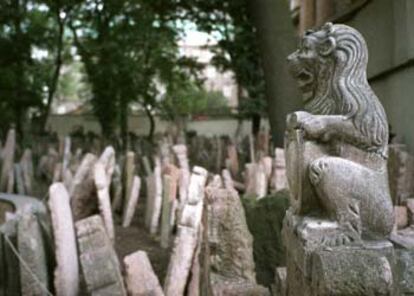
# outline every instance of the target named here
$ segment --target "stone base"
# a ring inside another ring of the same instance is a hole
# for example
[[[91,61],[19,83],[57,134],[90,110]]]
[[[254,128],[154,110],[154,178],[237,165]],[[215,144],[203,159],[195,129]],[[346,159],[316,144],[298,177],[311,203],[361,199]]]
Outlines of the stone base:
[[[284,220],[283,233],[283,239],[286,246],[287,269],[286,290],[286,296],[340,296],[345,295],[349,296],[372,295],[397,295],[395,291],[393,274],[395,262],[393,245],[388,240],[374,241],[364,241],[358,244],[334,247],[322,247],[320,243],[322,237],[334,233],[338,227],[336,223],[314,218],[294,216],[289,210]]]

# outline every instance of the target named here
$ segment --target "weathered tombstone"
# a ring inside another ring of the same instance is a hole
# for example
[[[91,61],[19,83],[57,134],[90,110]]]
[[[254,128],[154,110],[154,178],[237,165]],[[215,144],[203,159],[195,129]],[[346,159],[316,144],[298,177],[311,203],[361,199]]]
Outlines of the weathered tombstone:
[[[122,183],[122,179],[120,166],[116,164],[115,167],[112,180],[113,188],[112,211],[117,211],[121,208],[122,202],[122,190],[123,188]]]
[[[268,185],[268,179],[266,169],[263,163],[260,162],[255,164],[255,182],[254,180],[255,189],[254,191],[257,199],[263,198],[267,195]]]
[[[120,296],[125,296],[126,294],[120,269],[118,258],[106,233],[102,220],[99,215],[95,215],[76,222],[75,226],[76,230],[79,249],[79,260],[82,268],[82,272],[88,293],[93,296],[107,295]]]
[[[16,185],[17,193],[21,195],[24,195],[25,193],[25,189],[23,177],[23,174],[21,166],[19,163],[15,163],[14,166],[14,176]]]
[[[8,171],[7,187],[6,192],[12,194],[10,193],[14,193],[15,177],[14,171],[12,166],[12,169]]]
[[[245,166],[245,173],[244,178],[245,190],[246,194],[250,195],[254,195],[256,192],[255,193],[256,185],[256,164],[254,163],[246,163]]]
[[[203,208],[206,210],[204,216],[209,218],[204,223],[203,228],[207,229],[204,233],[203,241],[207,244],[208,251],[204,251],[202,261],[206,264],[202,278],[208,279],[209,283],[203,283],[201,289],[203,290],[207,289],[213,295],[268,295],[268,291],[264,288],[257,285],[256,281],[255,266],[253,258],[253,238],[248,229],[243,207],[236,191],[214,187],[208,187],[206,190],[206,198],[208,206]]]
[[[122,225],[123,227],[127,227],[131,224],[137,205],[138,202],[141,183],[141,179],[137,176],[135,176],[133,180],[132,186],[131,195],[128,199],[128,204],[126,209],[124,213]]]
[[[163,296],[164,294],[161,287],[158,279],[153,270],[150,262],[146,252],[142,251],[137,251],[125,257],[123,261],[125,266],[126,275],[125,279],[128,293],[128,295],[133,296]]]
[[[72,182],[72,186],[69,190],[71,201],[72,212],[74,217],[74,220],[77,221],[86,217],[92,214],[96,213],[98,207],[97,196],[96,188],[94,180],[94,167],[97,160],[96,156],[92,154],[88,153],[84,157],[74,177]]]
[[[255,149],[254,136],[251,134],[249,134],[249,145],[250,157],[250,161],[251,163],[255,163],[256,161],[256,156],[255,158],[256,154]]]
[[[55,245],[55,256],[57,264],[54,274],[54,279],[55,292],[57,296],[74,296],[78,295],[79,283],[79,271],[77,250],[74,227],[71,209],[70,206],[70,198],[65,186],[61,183],[54,183],[49,189],[49,198],[48,203],[50,211],[53,228],[53,233]]]
[[[64,137],[63,161],[62,159],[62,169],[61,173],[63,181],[65,181],[64,179],[66,170],[68,169],[71,158],[71,140],[70,136]]]
[[[35,214],[29,207],[23,212],[19,218],[18,227],[18,248],[19,254],[22,260],[20,263],[20,282],[22,295],[48,295],[49,288],[48,277],[47,258],[46,260],[45,248],[39,223]]]
[[[399,144],[393,144],[389,146],[388,168],[389,172],[389,181],[391,197],[392,197],[394,205],[403,205],[407,198],[414,197],[414,157],[407,152],[405,145]]]
[[[163,177],[163,190],[164,188],[163,195],[162,209],[161,222],[161,237],[160,244],[162,248],[168,248],[170,239],[170,229],[171,227],[170,222],[170,218],[173,200],[173,198],[170,191],[171,191],[173,185],[173,181],[170,175],[165,174]]]
[[[113,243],[115,236],[114,227],[111,207],[110,202],[109,188],[110,182],[110,178],[109,180],[105,169],[105,165],[100,161],[96,161],[94,168],[94,182],[96,187],[100,214],[104,223],[105,228],[107,232],[109,238]]]
[[[125,213],[128,204],[128,200],[131,195],[132,185],[135,173],[135,153],[131,151],[128,151],[125,160],[125,172],[124,176],[125,180],[124,181],[125,187],[124,196],[123,213]]]
[[[189,186],[187,202],[184,207],[178,227],[177,235],[174,242],[174,245],[167,272],[164,285],[164,293],[167,295],[183,295],[187,282],[192,263],[194,253],[198,243],[198,237],[204,202],[204,188],[207,176],[207,170],[197,166],[193,168]]]
[[[224,183],[224,187],[229,190],[235,190],[234,185],[234,183],[229,170],[225,169],[223,170],[222,171],[222,176]]]
[[[276,148],[275,151],[275,158],[274,165],[273,178],[272,182],[273,184],[273,188],[277,191],[287,188],[286,167],[285,159],[284,150],[280,148]]]
[[[232,144],[230,144],[227,148],[227,153],[229,161],[229,166],[228,168],[233,176],[238,176],[239,170],[239,161],[238,156],[237,149],[236,145]]]
[[[151,211],[150,233],[155,235],[158,229],[161,211],[162,203],[162,183],[161,168],[161,164],[160,160],[157,156],[155,160],[154,177],[154,182],[153,201],[153,205]]]
[[[52,183],[55,183],[63,181],[62,174],[62,164],[63,163],[59,162],[55,164],[55,166],[53,174]]]
[[[387,172],[388,125],[384,109],[366,81],[367,47],[361,34],[351,27],[328,23],[318,30],[307,33],[303,38],[300,49],[289,56],[288,60],[303,92],[305,111],[294,112],[288,116],[285,143],[286,164],[290,193],[290,208],[286,214],[282,231],[287,253],[287,296],[360,295],[394,295],[394,247],[386,238],[391,233],[394,223],[393,207],[389,191]]]
[[[176,155],[177,159],[178,159],[179,167],[183,169],[190,170],[188,159],[187,150],[187,146],[183,144],[179,144],[172,147],[173,150]]]
[[[20,263],[19,259],[14,252],[18,249],[18,242],[17,244],[18,235],[17,230],[18,218],[14,216],[14,218],[5,222],[0,225],[0,294],[1,296],[16,295],[21,295],[20,276]]]
[[[20,166],[21,164],[23,178],[24,186],[26,194],[31,195],[32,193],[32,187],[34,174],[32,157],[32,153],[30,149],[25,149],[25,150],[20,161]]]
[[[146,199],[145,220],[145,225],[148,230],[150,230],[151,226],[152,214],[154,205],[155,189],[155,181],[154,174],[150,174],[152,175],[147,176],[145,180],[146,182],[146,195],[147,193]]]
[[[147,176],[151,175],[152,173],[152,171],[150,163],[148,157],[144,155],[142,158],[142,160],[144,168],[146,175]]]
[[[9,192],[9,177],[14,174],[10,174],[10,172],[13,172],[13,168],[16,142],[15,130],[13,128],[8,131],[6,142],[2,151],[2,165],[0,179],[0,193],[1,191],[5,192]]]

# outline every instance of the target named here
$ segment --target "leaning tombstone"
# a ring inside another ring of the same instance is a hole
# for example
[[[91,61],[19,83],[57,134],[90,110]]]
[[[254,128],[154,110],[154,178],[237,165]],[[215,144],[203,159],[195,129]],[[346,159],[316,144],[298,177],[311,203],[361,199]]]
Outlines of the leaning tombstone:
[[[92,214],[96,213],[98,207],[97,198],[97,194],[95,185],[94,180],[94,166],[97,160],[95,155],[88,153],[84,157],[74,177],[72,182],[72,186],[69,191],[71,199],[71,203],[72,211],[75,221],[85,218]]]
[[[23,195],[25,194],[25,188],[24,184],[22,168],[20,164],[19,163],[15,163],[14,166],[14,176],[16,185],[16,189],[18,194]]]
[[[138,201],[139,197],[141,184],[141,180],[138,176],[134,176],[133,182],[132,185],[132,189],[130,193],[130,197],[128,199],[128,203],[125,211],[124,212],[123,220],[122,225],[124,227],[129,227],[131,223],[134,216]]]
[[[16,141],[15,131],[13,128],[8,131],[6,142],[3,148],[2,153],[2,163],[0,179],[0,192],[10,192],[9,179],[13,174],[9,172],[13,172],[13,168],[15,151]]]
[[[121,273],[118,259],[114,249],[106,233],[102,220],[98,214],[90,217],[77,221],[75,225],[79,250],[79,259],[87,290],[89,295],[97,296],[101,295],[126,296],[123,280]]]
[[[224,189],[216,187],[208,187],[206,190],[206,201],[208,204],[204,209],[204,217],[208,217],[203,222],[203,241],[206,245],[208,251],[204,250],[202,260],[206,265],[202,271],[200,290],[209,292],[213,295],[269,295],[268,290],[258,285],[256,281],[255,264],[253,258],[253,238],[248,228],[244,210],[237,192],[233,189]]]
[[[79,271],[77,250],[74,227],[71,209],[70,206],[70,198],[65,186],[61,183],[54,183],[49,189],[49,198],[48,203],[51,215],[55,247],[56,266],[54,274],[54,278],[55,292],[57,296],[74,296],[78,295],[79,283]]]
[[[172,254],[170,260],[164,285],[164,293],[167,295],[183,295],[187,284],[194,253],[198,244],[198,238],[204,202],[204,188],[207,176],[207,171],[203,168],[195,166],[191,177],[188,192],[188,197],[182,213],[181,219],[178,225],[177,235],[175,239]]]
[[[125,178],[124,182],[125,186],[124,196],[123,213],[125,214],[126,209],[128,205],[128,201],[130,196],[131,196],[131,192],[135,173],[135,153],[131,151],[128,151],[125,160],[125,172],[124,176]]]
[[[286,247],[287,274],[286,281],[287,296],[354,295],[395,295],[394,247],[387,239],[393,229],[394,217],[387,176],[388,124],[384,110],[368,83],[366,73],[368,53],[366,44],[360,33],[348,26],[328,23],[317,30],[308,33],[303,37],[300,49],[289,56],[288,60],[303,92],[305,111],[294,112],[288,116],[285,143],[286,164],[290,193],[290,207],[284,219],[283,240]]]
[[[162,184],[161,167],[161,163],[159,158],[157,157],[155,161],[154,176],[154,188],[153,205],[151,211],[150,233],[155,235],[158,230],[162,204]]]
[[[97,161],[94,168],[94,180],[97,192],[98,199],[99,211],[105,226],[109,239],[113,242],[115,238],[114,226],[111,207],[110,202],[109,189],[110,181],[106,173],[104,164],[100,161]]]
[[[31,195],[32,193],[32,189],[34,174],[33,168],[32,153],[30,149],[25,149],[25,150],[20,161],[20,164],[22,169],[22,173],[24,185],[24,187],[26,194]]]
[[[137,251],[125,257],[123,261],[125,266],[126,275],[125,279],[128,293],[128,295],[133,296],[163,296],[164,294],[161,287],[158,279],[153,270],[150,262],[146,252],[142,251]]]
[[[45,252],[45,248],[39,223],[35,214],[30,208],[26,208],[19,218],[18,227],[18,248],[20,259],[20,277],[21,291],[22,295],[50,295],[48,291],[50,290],[49,286],[47,261]]]

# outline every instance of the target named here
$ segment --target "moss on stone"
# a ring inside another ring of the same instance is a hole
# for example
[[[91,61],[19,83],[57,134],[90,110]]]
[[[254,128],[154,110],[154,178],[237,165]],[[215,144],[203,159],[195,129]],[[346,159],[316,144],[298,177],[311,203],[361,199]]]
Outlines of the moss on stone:
[[[245,210],[248,227],[254,239],[253,246],[254,258],[256,266],[256,276],[258,283],[269,287],[274,281],[274,273],[276,267],[285,265],[285,252],[282,240],[281,232],[283,220],[285,213],[289,206],[289,193],[286,189],[265,197],[259,200],[246,196],[241,199]]]

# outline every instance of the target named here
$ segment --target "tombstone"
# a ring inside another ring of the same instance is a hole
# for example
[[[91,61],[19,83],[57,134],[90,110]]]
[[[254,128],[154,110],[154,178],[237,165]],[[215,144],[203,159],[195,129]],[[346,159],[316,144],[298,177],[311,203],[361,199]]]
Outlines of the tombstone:
[[[10,194],[14,193],[15,177],[14,170],[12,166],[12,169],[8,171],[7,187],[6,192],[6,193],[10,193]]]
[[[256,176],[256,164],[254,163],[246,163],[245,166],[245,174],[244,179],[245,189],[245,193],[249,195],[255,195],[256,193],[256,181],[257,183]]]
[[[66,136],[64,140],[63,158],[62,163],[62,169],[61,174],[64,182],[64,178],[66,170],[68,169],[71,158],[71,140],[70,136]]]
[[[155,160],[154,177],[154,183],[153,200],[153,204],[151,212],[150,232],[152,235],[156,234],[156,233],[158,229],[161,212],[162,202],[162,183],[161,168],[161,164],[160,160],[157,156]]]
[[[106,230],[109,238],[114,243],[115,235],[114,230],[114,226],[110,201],[109,189],[110,181],[107,174],[105,169],[105,165],[100,160],[95,163],[94,170],[94,182],[96,187],[98,200],[99,210],[101,216]]]
[[[0,191],[6,192],[10,192],[10,183],[9,179],[12,174],[9,172],[13,172],[14,159],[16,142],[15,130],[13,128],[8,131],[6,142],[2,151],[2,163],[0,183]]]
[[[113,212],[117,211],[121,208],[122,202],[122,190],[123,188],[122,183],[122,179],[120,166],[116,163],[115,167],[112,180],[113,187],[113,191],[112,208]]]
[[[254,183],[255,187],[255,192],[254,190],[257,199],[261,199],[267,195],[268,187],[268,180],[266,168],[263,164],[263,163],[260,162],[255,164],[255,179]]]
[[[101,295],[126,296],[126,292],[124,286],[118,259],[104,227],[103,222],[99,215],[95,215],[78,221],[75,224],[79,250],[79,258],[88,294],[95,296]]]
[[[207,245],[203,255],[203,262],[207,265],[203,271],[202,279],[208,279],[208,282],[203,282],[201,289],[212,295],[268,295],[268,291],[264,288],[257,285],[256,281],[255,266],[253,258],[253,238],[248,229],[243,207],[236,191],[214,187],[209,187],[206,191],[206,198],[208,206],[204,208],[205,212],[204,216],[209,218],[204,223],[204,230],[203,240]]]
[[[407,209],[408,221],[410,225],[414,225],[414,198],[409,198],[411,199],[407,199],[406,202]]]
[[[0,294],[1,296],[16,295],[21,295],[20,276],[19,278],[20,270],[20,262],[14,251],[18,248],[17,243],[18,236],[17,229],[18,219],[16,216],[14,219],[8,220],[0,225]]]
[[[77,221],[97,212],[98,205],[97,198],[97,193],[94,180],[94,167],[97,160],[96,156],[92,154],[88,153],[84,157],[74,177],[72,182],[72,186],[69,190],[71,201],[72,212],[74,217],[74,220]]]
[[[285,159],[284,150],[280,148],[276,148],[275,151],[275,157],[273,174],[272,178],[273,188],[277,191],[287,188],[286,167]]]
[[[25,193],[25,189],[23,177],[23,174],[21,166],[19,163],[15,163],[14,166],[14,177],[16,185],[17,193],[20,195],[24,195]]]
[[[161,222],[161,238],[160,243],[162,248],[168,248],[170,239],[170,235],[171,225],[170,219],[172,207],[173,201],[174,203],[175,196],[173,196],[171,192],[173,184],[173,181],[170,175],[165,174],[163,177],[163,190],[164,188],[163,195],[162,209]]]
[[[170,182],[169,195],[168,195],[171,202],[170,213],[168,214],[170,218],[170,226],[171,228],[175,225],[176,221],[176,213],[179,205],[178,204],[177,195],[179,182],[180,174],[180,169],[178,169],[175,165],[172,164],[168,165],[164,168],[164,174],[168,174],[171,178]]]
[[[177,156],[179,166],[181,169],[190,170],[189,162],[188,161],[187,146],[183,144],[179,144],[172,147],[172,149],[176,155],[176,158]]]
[[[285,142],[286,168],[290,192],[290,207],[284,219],[282,234],[286,252],[287,275],[286,282],[287,296],[356,295],[395,295],[394,247],[386,238],[391,234],[394,224],[393,208],[388,184],[387,163],[388,124],[383,108],[366,80],[367,47],[360,33],[348,26],[328,23],[319,29],[306,34],[300,44],[310,47],[305,51],[300,49],[289,56],[288,61],[295,77],[299,82],[305,103],[304,110],[288,115]]]
[[[180,222],[178,224],[177,235],[175,239],[171,257],[169,263],[164,285],[164,293],[167,295],[183,295],[187,283],[192,263],[194,253],[198,243],[198,237],[204,202],[204,188],[207,176],[207,171],[200,167],[194,166],[188,191],[188,198],[183,210]]]
[[[129,198],[128,199],[128,204],[126,209],[124,213],[122,225],[124,227],[128,227],[131,223],[134,216],[138,201],[141,183],[141,179],[137,176],[135,176],[133,180],[131,194]]]
[[[252,134],[249,134],[249,147],[250,157],[250,161],[251,163],[255,163],[256,159],[256,154],[255,149],[254,138]]]
[[[407,152],[405,145],[397,144],[389,145],[389,154],[388,163],[390,192],[394,204],[398,206],[404,204],[407,198],[414,197],[414,157]]]
[[[33,189],[32,189],[34,174],[32,157],[32,153],[30,149],[25,149],[25,150],[20,161],[20,165],[22,169],[22,173],[24,185],[24,188],[27,195],[31,195]]]
[[[19,218],[18,227],[18,239],[17,237],[19,255],[25,263],[20,262],[20,282],[22,295],[48,295],[49,288],[47,260],[45,252],[45,248],[39,223],[35,214],[30,208],[29,208],[24,211]]]
[[[225,169],[223,170],[222,171],[222,176],[224,183],[224,187],[229,190],[235,190],[234,185],[234,183],[229,170]]]
[[[131,151],[128,151],[126,156],[125,163],[125,173],[124,178],[125,178],[124,182],[125,186],[124,197],[123,212],[125,213],[128,204],[128,200],[131,195],[132,185],[135,173],[135,153]]]
[[[62,174],[62,167],[63,167],[61,162],[57,162],[55,166],[52,181],[52,183],[55,183],[63,181]]]
[[[146,184],[146,195],[147,193],[146,199],[145,220],[145,225],[148,230],[150,230],[151,226],[153,207],[154,207],[155,189],[155,179],[154,174],[152,174],[145,178]]]
[[[227,153],[229,161],[229,166],[228,168],[233,176],[238,176],[239,170],[239,163],[237,149],[236,145],[232,144],[230,144],[227,148]]]
[[[145,296],[149,295],[156,296],[163,296],[164,294],[161,287],[158,279],[153,270],[149,259],[146,252],[142,251],[137,251],[125,257],[123,261],[125,266],[125,271],[126,275],[125,280],[127,288],[128,295],[133,296]]]
[[[77,250],[74,227],[71,209],[70,206],[70,198],[65,186],[61,183],[54,183],[49,189],[49,196],[48,205],[50,210],[53,229],[53,233],[55,249],[56,266],[54,274],[54,280],[55,292],[57,296],[74,296],[78,295],[79,283],[79,271]]]
[[[99,159],[99,161],[104,167],[107,179],[110,182],[112,179],[116,164],[115,155],[115,151],[113,147],[111,146],[107,146],[101,155]]]
[[[144,155],[142,158],[143,165],[145,170],[146,176],[148,176],[152,174],[151,166],[149,161],[148,157]]]

